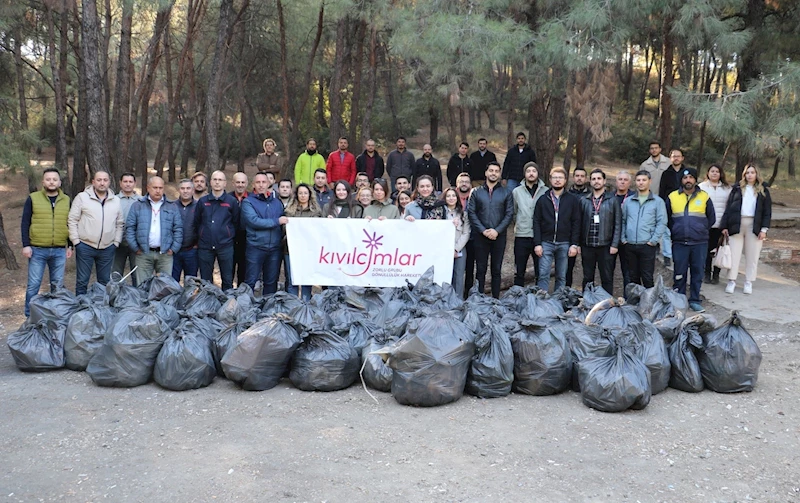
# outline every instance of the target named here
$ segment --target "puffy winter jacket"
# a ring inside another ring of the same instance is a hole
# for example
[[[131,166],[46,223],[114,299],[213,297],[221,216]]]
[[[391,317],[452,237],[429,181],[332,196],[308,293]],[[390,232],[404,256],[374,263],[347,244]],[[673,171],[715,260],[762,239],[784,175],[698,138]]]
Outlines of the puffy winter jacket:
[[[600,246],[610,246],[614,248],[619,248],[621,229],[621,209],[617,199],[612,192],[605,191],[602,196],[599,212],[600,222],[598,241]],[[585,197],[581,198],[582,208],[582,219],[581,246],[588,246],[589,231],[594,218],[594,197],[591,192]]]
[[[578,197],[564,190],[558,201],[558,218],[556,218],[555,204],[553,204],[552,189],[548,189],[536,202],[533,219],[534,245],[538,246],[545,242],[565,242],[575,246],[580,246],[581,226],[581,203]]]
[[[741,220],[742,190],[737,183],[733,188],[728,200],[725,211],[720,223],[720,229],[727,229],[730,235],[734,235],[741,232]],[[753,227],[751,230],[754,234],[759,234],[762,229],[769,229],[771,222],[771,197],[768,188],[764,187],[764,195],[757,195]]]
[[[667,204],[668,225],[670,229],[673,243],[680,243],[688,245],[704,244],[708,242],[710,229],[716,221],[714,207],[707,193],[696,186],[692,193],[688,194],[682,190],[675,191],[670,194]]]
[[[125,228],[125,239],[128,246],[133,252],[141,250],[145,253],[150,252],[149,239],[151,223],[153,215],[151,198],[147,196],[134,203],[130,209]],[[164,254],[171,249],[175,254],[181,250],[183,241],[183,223],[179,209],[172,203],[164,198],[157,216],[160,220],[161,238],[161,253]]]
[[[720,226],[721,220],[725,212],[726,207],[732,188],[731,186],[725,186],[721,184],[714,186],[707,179],[697,185],[707,193],[708,193],[715,209],[716,221],[713,227],[718,229]]]
[[[242,223],[246,230],[248,248],[252,247],[263,250],[280,248],[283,235],[283,231],[278,219],[285,214],[282,202],[271,194],[251,194],[242,202],[241,215]]]
[[[295,185],[299,185],[301,183],[305,183],[310,186],[314,186],[314,174],[317,169],[326,169],[326,163],[324,157],[320,154],[316,152],[312,155],[309,155],[307,151],[303,151],[297,158],[294,171]],[[327,180],[331,180],[330,175]]]
[[[337,150],[329,154],[326,165],[326,169],[329,183],[335,182],[339,180],[345,180],[351,185],[355,184],[356,172],[355,158],[351,152],[344,152],[344,159],[342,160],[340,151]]]
[[[75,245],[83,243],[97,249],[104,249],[112,245],[119,246],[123,238],[123,230],[124,222],[119,200],[113,192],[109,189],[104,201],[100,200],[93,187],[89,186],[86,190],[78,194],[74,200],[68,216],[69,239]]]
[[[513,218],[513,197],[511,191],[506,187],[498,183],[491,192],[486,184],[474,189],[469,199],[468,208],[468,216],[473,229],[477,234],[481,234],[488,229],[493,229],[500,234],[505,233]]]
[[[194,225],[198,236],[198,248],[210,250],[219,249],[233,245],[234,236],[239,225],[240,209],[237,200],[229,194],[224,193],[218,198],[214,196],[213,192],[199,199],[195,211]]]
[[[621,239],[622,243],[638,245],[649,243],[655,245],[661,242],[661,239],[667,228],[667,215],[664,200],[650,192],[648,198],[641,204],[637,194],[626,199],[622,207],[622,224]]]
[[[533,237],[533,220],[536,202],[549,189],[542,180],[538,180],[537,186],[533,196],[531,194],[525,182],[512,191],[515,211],[515,237]]]

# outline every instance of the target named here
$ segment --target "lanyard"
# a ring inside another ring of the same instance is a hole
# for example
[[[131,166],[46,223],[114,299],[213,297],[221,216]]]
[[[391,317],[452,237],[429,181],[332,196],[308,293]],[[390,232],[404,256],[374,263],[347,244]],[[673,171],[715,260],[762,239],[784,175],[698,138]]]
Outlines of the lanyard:
[[[558,221],[560,202],[560,198],[558,198],[554,197],[552,191],[550,193],[550,198],[554,208],[555,219],[556,223]]]
[[[160,212],[163,207],[163,202],[159,207],[158,209],[155,209],[151,202],[151,210],[153,219],[154,221],[157,217],[158,218]]]
[[[594,212],[595,214],[599,214],[601,206],[602,206],[603,200],[602,196],[601,196],[598,203],[595,203],[596,198],[592,197],[592,203],[594,208]]]

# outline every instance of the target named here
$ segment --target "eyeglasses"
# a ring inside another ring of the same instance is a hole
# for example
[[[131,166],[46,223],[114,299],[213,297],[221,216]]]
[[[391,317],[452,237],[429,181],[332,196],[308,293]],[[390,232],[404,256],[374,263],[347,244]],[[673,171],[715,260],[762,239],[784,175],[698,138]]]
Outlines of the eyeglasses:
[[[386,183],[386,181],[385,179],[380,177],[377,177],[372,181],[382,183]]]

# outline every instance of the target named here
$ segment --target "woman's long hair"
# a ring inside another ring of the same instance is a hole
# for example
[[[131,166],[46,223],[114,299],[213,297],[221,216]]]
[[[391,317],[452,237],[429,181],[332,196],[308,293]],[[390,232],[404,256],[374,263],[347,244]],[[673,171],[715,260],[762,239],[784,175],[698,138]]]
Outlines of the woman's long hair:
[[[756,176],[756,180],[754,185],[754,189],[756,193],[760,195],[764,195],[764,191],[763,182],[759,169],[752,163],[748,163],[744,168],[742,172],[742,177],[739,183],[741,190],[743,191],[747,188],[747,183],[745,175],[748,169],[752,167],[754,169]]]
[[[347,195],[345,200],[348,207],[350,216],[352,217],[354,210],[354,204],[352,194],[352,187],[346,180],[338,180],[333,187],[333,196],[328,204],[327,216],[337,217],[338,215],[336,210],[337,202],[340,201],[337,197],[336,192],[337,187],[341,185],[345,187]]]
[[[286,209],[285,212],[287,216],[295,216],[302,210],[300,203],[299,204],[298,192],[300,188],[304,188],[309,192],[308,209],[313,213],[321,214],[321,210],[317,201],[316,195],[310,186],[305,183],[300,183],[295,188],[292,199]]]
[[[417,180],[415,189],[412,195],[412,200],[417,200],[420,196],[418,188],[420,183],[424,180],[430,181],[431,184],[434,190],[431,195],[435,194],[435,186],[434,181],[432,177],[428,175],[421,175]]]
[[[720,174],[720,182],[723,187],[728,187],[730,186],[726,179],[725,172],[722,167],[717,164],[713,164],[708,167],[706,174],[706,180],[710,180],[708,174],[712,168],[717,168]]]
[[[401,207],[400,204],[400,195],[403,194],[407,195],[410,198],[409,205],[412,200],[413,202],[412,194],[409,190],[404,190],[397,193],[396,204],[401,214],[403,214],[405,210],[405,207]]]
[[[381,178],[375,178],[371,185],[373,192],[373,198],[374,196],[374,188],[376,185],[380,185],[384,192],[384,200],[380,201],[382,203],[391,197],[391,193],[389,190],[388,184],[385,179]]]
[[[456,208],[456,212],[459,216],[463,215],[464,210],[462,207],[459,195],[457,190],[453,187],[449,187],[444,190],[441,196],[441,200],[446,204],[446,197],[449,192],[452,192],[456,197],[456,202],[455,206]]]

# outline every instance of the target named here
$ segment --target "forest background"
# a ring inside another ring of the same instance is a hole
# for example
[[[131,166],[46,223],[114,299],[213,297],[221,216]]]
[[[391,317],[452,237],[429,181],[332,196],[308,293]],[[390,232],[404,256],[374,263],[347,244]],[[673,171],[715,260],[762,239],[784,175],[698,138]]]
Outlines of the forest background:
[[[498,151],[512,144],[517,131],[527,131],[545,175],[556,161],[568,169],[582,165],[595,153],[637,164],[645,158],[649,140],[685,149],[687,164],[703,166],[715,161],[737,176],[747,161],[758,161],[770,179],[792,180],[795,175],[795,153],[800,135],[800,2],[783,0],[471,0],[267,0],[0,0],[0,167],[26,172],[30,191],[38,184],[37,151],[54,146],[56,166],[66,174],[65,191],[72,194],[82,191],[94,169],[111,170],[114,180],[124,171],[136,171],[142,183],[154,169],[173,182],[196,170],[211,171],[234,161],[241,172],[247,159],[260,152],[262,139],[272,137],[288,160],[287,176],[307,137],[316,137],[322,151],[333,150],[338,136],[349,136],[352,151],[358,155],[366,138],[375,138],[384,151],[392,149],[395,137],[424,131],[436,149],[455,151],[458,142],[486,135]]]

